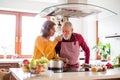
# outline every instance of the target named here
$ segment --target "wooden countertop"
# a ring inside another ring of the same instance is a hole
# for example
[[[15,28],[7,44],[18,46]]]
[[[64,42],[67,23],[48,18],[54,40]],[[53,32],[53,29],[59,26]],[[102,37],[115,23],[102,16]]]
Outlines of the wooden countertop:
[[[21,68],[10,68],[10,70],[13,76],[18,80],[81,80],[79,79],[86,80],[101,79],[109,79],[116,78],[120,78],[120,68],[109,69],[105,72],[91,72],[93,71],[85,72],[70,72],[56,73],[49,71],[39,73],[41,74],[36,75],[32,75],[29,73],[24,73]]]

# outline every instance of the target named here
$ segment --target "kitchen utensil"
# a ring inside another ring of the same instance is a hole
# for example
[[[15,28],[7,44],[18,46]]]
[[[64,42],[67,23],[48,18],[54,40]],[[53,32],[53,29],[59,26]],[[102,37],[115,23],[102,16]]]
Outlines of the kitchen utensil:
[[[62,72],[63,70],[63,64],[64,64],[62,60],[52,60],[54,59],[50,60],[49,64],[48,65],[48,70],[51,70],[55,72]]]

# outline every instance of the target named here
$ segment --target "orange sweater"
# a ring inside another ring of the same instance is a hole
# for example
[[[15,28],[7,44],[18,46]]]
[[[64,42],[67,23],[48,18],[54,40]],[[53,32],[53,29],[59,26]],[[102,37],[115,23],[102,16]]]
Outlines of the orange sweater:
[[[35,59],[39,59],[43,56],[47,57],[49,59],[55,59],[53,58],[58,59],[59,59],[59,56],[58,58],[55,51],[55,47],[58,42],[57,40],[51,41],[44,38],[45,37],[38,36],[35,42],[34,53],[33,58]]]

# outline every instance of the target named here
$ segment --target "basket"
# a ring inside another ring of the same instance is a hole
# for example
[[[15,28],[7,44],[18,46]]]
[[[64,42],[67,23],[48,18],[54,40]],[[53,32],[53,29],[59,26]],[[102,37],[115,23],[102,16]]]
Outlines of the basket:
[[[10,71],[7,69],[1,68],[0,71],[0,80],[10,80]]]

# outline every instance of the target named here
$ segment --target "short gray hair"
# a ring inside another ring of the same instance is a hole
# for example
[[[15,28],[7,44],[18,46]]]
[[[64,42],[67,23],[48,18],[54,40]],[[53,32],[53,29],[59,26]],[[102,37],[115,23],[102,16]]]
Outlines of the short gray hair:
[[[66,25],[71,27],[72,28],[73,28],[72,23],[68,21],[64,23],[63,26],[65,26]]]

